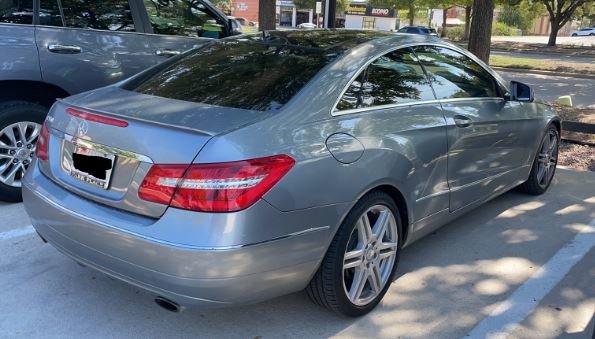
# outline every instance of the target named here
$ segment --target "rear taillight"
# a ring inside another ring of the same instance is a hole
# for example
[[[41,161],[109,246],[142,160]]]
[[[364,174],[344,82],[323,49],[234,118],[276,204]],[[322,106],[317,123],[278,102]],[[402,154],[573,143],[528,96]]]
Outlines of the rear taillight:
[[[179,208],[199,211],[214,212],[230,212],[244,209],[252,205],[277,183],[295,164],[295,160],[285,154],[270,157],[223,163],[180,165],[153,165],[146,176],[139,190],[139,198],[158,203],[167,204]]]
[[[35,152],[38,159],[43,161],[47,161],[49,157],[49,131],[47,126],[45,122],[41,128],[40,134],[39,134],[36,146],[36,148]]]

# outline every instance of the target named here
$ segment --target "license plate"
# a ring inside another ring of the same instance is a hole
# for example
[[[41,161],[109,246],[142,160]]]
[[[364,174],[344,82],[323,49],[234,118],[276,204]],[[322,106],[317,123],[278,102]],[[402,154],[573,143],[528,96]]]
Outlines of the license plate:
[[[115,155],[101,152],[78,145],[74,145],[71,158],[70,175],[79,180],[87,183],[107,190],[109,186]]]

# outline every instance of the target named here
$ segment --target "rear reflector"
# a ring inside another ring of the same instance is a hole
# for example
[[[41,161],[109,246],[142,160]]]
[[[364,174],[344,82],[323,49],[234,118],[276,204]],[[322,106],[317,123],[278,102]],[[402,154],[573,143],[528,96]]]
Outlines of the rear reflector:
[[[168,204],[174,207],[191,210],[211,212],[229,212],[241,210],[250,207],[278,182],[295,164],[295,160],[285,154],[270,157],[223,163],[180,165],[155,165],[150,169],[139,190],[139,198],[157,203]]]
[[[87,112],[77,109],[70,107],[66,108],[66,112],[72,116],[80,118],[84,120],[105,124],[120,127],[128,127],[128,122],[123,120]]]
[[[43,123],[37,142],[35,152],[38,159],[43,161],[47,161],[49,157],[49,131],[47,126],[45,122]]]

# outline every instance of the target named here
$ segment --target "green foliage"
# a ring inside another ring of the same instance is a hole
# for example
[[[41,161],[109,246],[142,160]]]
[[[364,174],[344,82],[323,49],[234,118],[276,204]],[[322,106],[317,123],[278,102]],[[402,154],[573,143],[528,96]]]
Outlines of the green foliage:
[[[301,9],[305,10],[310,9],[315,9],[316,5],[316,0],[293,0],[293,2],[297,9]]]
[[[502,22],[495,22],[492,26],[492,35],[495,36],[509,36],[516,35],[516,31],[514,27],[509,26]]]
[[[508,4],[504,5],[498,17],[498,21],[510,26],[526,31],[530,29],[533,25],[534,20],[540,15],[544,13],[544,9],[542,4],[538,2],[526,1],[521,1],[515,5],[510,5]]]
[[[448,27],[446,31],[446,36],[449,40],[454,41],[459,41],[463,40],[464,34],[464,27],[462,26],[456,26],[454,27]]]

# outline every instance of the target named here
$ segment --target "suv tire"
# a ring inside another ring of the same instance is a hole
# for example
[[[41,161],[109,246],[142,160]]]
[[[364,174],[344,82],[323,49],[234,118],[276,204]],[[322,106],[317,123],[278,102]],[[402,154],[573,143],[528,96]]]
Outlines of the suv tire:
[[[46,117],[48,110],[47,108],[38,104],[24,101],[4,101],[0,103],[0,142],[5,145],[10,144],[10,140],[3,132],[7,127],[20,122],[26,122],[35,123],[41,125]],[[20,182],[20,177],[11,184],[6,184],[1,178],[10,167],[8,162],[13,161],[5,156],[10,156],[9,151],[0,144],[0,201],[11,202],[18,202],[22,201]],[[38,139],[35,137],[31,139],[31,152],[34,152],[34,144]],[[29,160],[22,162],[24,166],[28,166]]]

